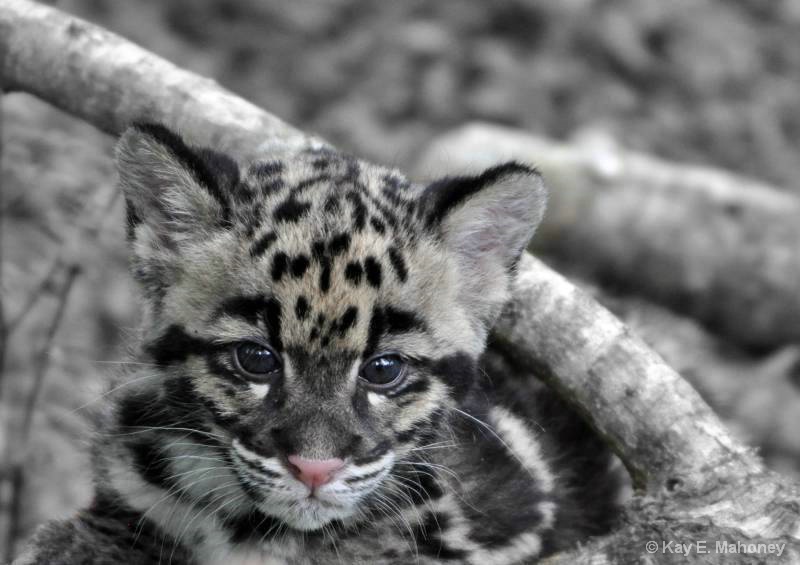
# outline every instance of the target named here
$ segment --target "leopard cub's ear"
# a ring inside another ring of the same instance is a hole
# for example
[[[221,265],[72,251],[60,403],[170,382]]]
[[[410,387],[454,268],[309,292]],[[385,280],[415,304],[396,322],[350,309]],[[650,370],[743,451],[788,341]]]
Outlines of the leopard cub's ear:
[[[426,224],[439,232],[447,249],[454,254],[460,273],[462,300],[487,326],[493,324],[503,305],[509,299],[509,290],[517,263],[543,216],[546,205],[547,194],[541,177],[535,169],[515,162],[509,162],[489,169],[475,176],[449,177],[430,184],[422,194],[422,207]]]
[[[175,248],[182,240],[202,238],[210,231],[228,227],[230,222],[230,207],[229,200],[230,184],[238,180],[238,166],[231,159],[208,150],[191,148],[176,134],[160,124],[136,124],[126,130],[116,145],[116,160],[120,182],[128,208],[129,235],[134,239],[140,236],[153,239],[148,243],[161,247]],[[136,231],[142,225],[146,227],[139,236]]]
[[[116,148],[116,161],[120,183],[127,205],[128,234],[132,252],[132,268],[134,277],[144,285],[147,296],[160,296],[174,279],[174,272],[184,244],[188,242],[204,241],[217,232],[230,228],[230,193],[239,181],[239,167],[232,159],[209,150],[190,148],[178,135],[159,124],[137,124],[127,129],[118,141]]]

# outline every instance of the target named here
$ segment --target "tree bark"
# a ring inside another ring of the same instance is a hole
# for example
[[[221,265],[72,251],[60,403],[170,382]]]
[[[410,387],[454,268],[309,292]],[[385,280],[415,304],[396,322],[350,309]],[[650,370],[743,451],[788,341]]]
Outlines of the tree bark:
[[[61,109],[88,121],[104,132],[116,136],[134,121],[160,122],[187,135],[198,145],[216,147],[247,159],[264,151],[262,145],[279,143],[302,146],[320,141],[299,131],[281,120],[219,86],[215,81],[184,70],[128,41],[99,27],[49,7],[26,0],[3,0],[0,10],[0,39],[5,49],[1,70],[7,92],[22,91],[33,94]]]
[[[800,556],[800,498],[797,486],[765,470],[757,455],[734,439],[696,392],[623,324],[584,293],[536,259],[526,255],[521,262],[518,284],[512,302],[494,332],[495,342],[521,366],[536,370],[586,417],[622,458],[639,490],[622,529],[571,554],[552,558],[553,563],[599,563],[621,556],[628,562],[649,562],[643,541],[652,534],[661,542],[679,535],[748,539],[761,537],[789,543],[783,555]],[[276,138],[283,144],[303,146],[309,138],[210,82],[173,66],[118,37],[58,11],[23,0],[6,0],[0,7],[0,42],[9,50],[1,70],[12,86],[35,94],[87,120],[110,133],[118,133],[130,120],[155,117],[184,133],[195,143],[220,145],[243,158],[261,151]],[[671,555],[655,554],[659,561],[669,562]]]
[[[770,349],[800,341],[800,198],[760,183],[717,170],[667,162],[605,144],[562,144],[514,130],[490,125],[476,124],[460,128],[431,142],[416,168],[420,176],[476,170],[511,158],[529,162],[541,169],[551,190],[549,210],[534,242],[535,247],[596,280],[639,293],[698,319],[713,330],[753,349]]]

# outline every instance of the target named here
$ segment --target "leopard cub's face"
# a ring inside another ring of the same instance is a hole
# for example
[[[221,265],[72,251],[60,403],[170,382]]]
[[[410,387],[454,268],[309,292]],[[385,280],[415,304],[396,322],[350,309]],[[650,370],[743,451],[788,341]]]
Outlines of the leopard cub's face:
[[[541,215],[543,191],[534,172],[516,163],[494,168],[479,176],[448,179],[424,187],[411,185],[396,173],[325,151],[303,153],[288,159],[259,161],[243,171],[226,157],[187,147],[177,136],[158,126],[142,126],[128,130],[117,149],[121,181],[128,203],[134,274],[144,287],[147,309],[144,324],[145,353],[158,372],[121,399],[118,410],[120,427],[186,431],[187,441],[130,439],[129,460],[149,485],[182,489],[192,496],[204,496],[190,481],[192,465],[215,469],[221,478],[198,482],[202,491],[217,487],[233,507],[254,507],[294,529],[315,530],[335,520],[367,518],[384,497],[407,488],[408,474],[445,432],[449,416],[470,393],[488,329],[506,298],[515,263]],[[152,474],[153,456],[173,463],[161,464],[159,477]]]

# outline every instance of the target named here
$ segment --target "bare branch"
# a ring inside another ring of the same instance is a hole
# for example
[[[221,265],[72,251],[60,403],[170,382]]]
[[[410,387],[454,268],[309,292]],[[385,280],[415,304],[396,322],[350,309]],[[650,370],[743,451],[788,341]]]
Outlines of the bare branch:
[[[30,435],[32,423],[36,405],[39,399],[50,364],[50,360],[55,338],[63,320],[70,294],[76,279],[82,270],[79,265],[71,265],[67,271],[65,279],[58,293],[56,310],[50,323],[42,347],[37,356],[38,362],[35,369],[32,388],[27,397],[23,413],[22,436],[23,445],[27,442]]]
[[[158,121],[185,133],[198,144],[224,149],[244,158],[261,153],[263,142],[302,145],[312,142],[311,138],[252,104],[222,88],[214,81],[186,71],[116,35],[52,8],[26,0],[4,0],[0,12],[0,40],[6,52],[0,70],[8,91],[24,91],[35,95],[68,112],[84,119],[107,133],[118,134],[134,121]]]
[[[587,417],[608,440],[626,464],[638,486],[652,492],[675,488],[676,480],[690,488],[701,488],[705,483],[730,474],[747,474],[761,469],[761,464],[751,451],[735,442],[716,416],[693,388],[613,315],[564,278],[530,256],[522,259],[515,298],[496,328],[497,340],[508,354],[528,366],[539,367],[550,383],[581,408]]]

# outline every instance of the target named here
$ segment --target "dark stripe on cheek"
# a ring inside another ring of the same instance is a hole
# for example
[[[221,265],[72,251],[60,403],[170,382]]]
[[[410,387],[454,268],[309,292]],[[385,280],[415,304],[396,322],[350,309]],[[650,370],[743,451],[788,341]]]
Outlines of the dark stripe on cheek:
[[[161,422],[160,427],[176,426],[197,431],[199,433],[189,432],[204,444],[216,444],[215,440],[202,432],[211,432],[205,418],[206,412],[200,409],[204,404],[199,397],[190,378],[185,375],[181,376],[167,379],[164,383],[165,396],[164,401],[168,406],[169,410],[154,411],[148,408],[148,414],[167,414],[171,412],[174,417],[174,422]],[[235,394],[235,388],[229,384],[233,393]],[[185,430],[179,433],[188,433]]]
[[[391,447],[391,444],[389,440],[384,440],[379,442],[367,453],[364,456],[356,458],[353,463],[360,466],[366,466],[380,459],[388,452]]]
[[[466,550],[449,546],[441,537],[442,533],[448,530],[449,516],[446,514],[438,512],[428,512],[422,525],[414,527],[414,538],[418,540],[418,547],[420,552],[433,557],[439,560],[455,560],[462,561],[467,555]]]
[[[232,544],[239,544],[245,542],[272,540],[281,532],[284,525],[281,521],[276,518],[263,514],[258,511],[251,511],[243,514],[241,517],[232,517],[227,519],[224,523],[224,527],[229,534],[229,539]]]
[[[475,359],[467,353],[462,352],[458,352],[433,361],[431,371],[450,387],[457,399],[463,398],[472,387],[477,379],[477,364]]]
[[[132,453],[134,468],[143,479],[154,486],[167,489],[175,485],[174,480],[171,476],[170,467],[166,459],[167,455],[156,440],[152,439],[146,440],[138,440],[134,443],[127,444],[127,449]]]
[[[419,379],[403,387],[396,391],[390,391],[386,393],[386,397],[393,398],[400,397],[411,394],[423,393],[429,390],[430,384],[428,380],[424,379]]]
[[[417,439],[417,438],[427,427],[429,423],[422,421],[416,423],[409,428],[399,432],[395,435],[397,442],[402,444],[411,442]]]
[[[379,470],[364,475],[352,477],[345,479],[345,484],[358,484],[356,483],[367,481],[376,477],[383,473],[385,469],[377,469]]]
[[[226,413],[222,412],[214,401],[206,398],[207,399],[203,399],[203,403],[207,410],[209,411],[215,422],[224,427],[233,427],[240,423],[239,417],[234,414]]]
[[[414,442],[419,445],[423,445],[433,442],[436,438],[443,416],[443,412],[437,408],[427,419],[419,420],[406,430],[402,431],[396,433],[396,438],[399,443],[403,443]]]
[[[130,427],[133,431],[143,428],[156,428],[171,427],[173,422],[168,411],[157,410],[160,400],[158,390],[151,390],[134,393],[130,393],[121,399],[117,406],[117,421],[123,431]]]

